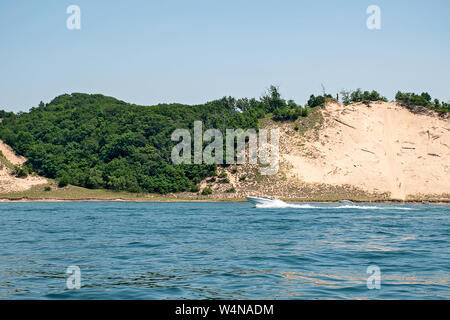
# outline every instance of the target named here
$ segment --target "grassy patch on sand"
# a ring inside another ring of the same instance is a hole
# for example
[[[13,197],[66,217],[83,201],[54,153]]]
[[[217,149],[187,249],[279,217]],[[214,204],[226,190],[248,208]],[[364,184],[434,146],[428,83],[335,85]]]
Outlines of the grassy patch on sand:
[[[117,199],[130,200],[134,200],[145,197],[143,195],[125,192],[116,192],[108,190],[96,189],[88,189],[69,185],[69,186],[62,188],[57,187],[56,183],[49,183],[51,184],[46,184],[35,186],[30,189],[25,191],[2,194],[0,194],[0,199],[15,200],[113,200]]]
[[[102,189],[89,189],[70,185],[63,188],[58,188],[56,182],[52,181],[52,183],[35,186],[26,191],[7,193],[0,193],[0,200],[19,201],[67,201],[154,201],[227,201],[231,200],[236,201],[243,201],[246,199],[239,199],[215,198],[212,196],[199,196],[201,195],[185,196],[190,193],[164,195],[158,194],[119,192]]]
[[[15,167],[3,154],[1,150],[0,152],[0,165],[3,165],[7,167],[8,169],[13,170],[15,169]]]
[[[297,125],[297,130],[295,131],[298,131],[300,135],[304,136],[308,131],[313,130],[313,131],[315,135],[316,136],[324,121],[324,119],[320,108],[318,107],[310,109],[307,117],[302,117],[300,118],[295,121],[295,125]]]

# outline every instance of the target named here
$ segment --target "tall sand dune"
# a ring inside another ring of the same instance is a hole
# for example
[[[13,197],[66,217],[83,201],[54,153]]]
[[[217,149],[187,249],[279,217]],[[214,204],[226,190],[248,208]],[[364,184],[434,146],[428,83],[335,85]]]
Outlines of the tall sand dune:
[[[333,185],[351,185],[369,192],[389,192],[392,199],[405,199],[409,196],[436,194],[450,194],[450,122],[448,117],[444,118],[431,111],[415,113],[396,103],[375,102],[369,105],[357,104],[346,106],[336,103],[329,104],[321,111],[324,121],[321,129],[314,133],[306,134],[307,138],[284,134],[281,140],[282,158],[287,164],[287,174],[289,178],[311,183],[323,183]]]

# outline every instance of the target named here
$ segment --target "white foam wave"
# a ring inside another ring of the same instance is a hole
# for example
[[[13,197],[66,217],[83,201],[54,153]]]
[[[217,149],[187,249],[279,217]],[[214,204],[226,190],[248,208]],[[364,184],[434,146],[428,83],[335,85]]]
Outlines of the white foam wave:
[[[259,208],[320,208],[318,207],[307,204],[295,204],[287,203],[281,200],[277,199],[275,199],[269,203],[261,204],[256,204],[256,207]]]
[[[348,209],[371,210],[417,210],[413,208],[403,207],[388,206],[390,207],[382,206],[373,206],[352,204],[352,205],[327,206],[316,206],[308,204],[288,203],[278,199],[276,199],[269,203],[263,204],[256,204],[256,208],[288,208],[311,209]]]
[[[356,205],[341,205],[343,206],[334,207],[332,208],[341,209],[343,208],[348,209],[355,209],[374,210],[414,210],[416,209],[405,207],[398,207],[392,206],[388,207],[378,206]]]

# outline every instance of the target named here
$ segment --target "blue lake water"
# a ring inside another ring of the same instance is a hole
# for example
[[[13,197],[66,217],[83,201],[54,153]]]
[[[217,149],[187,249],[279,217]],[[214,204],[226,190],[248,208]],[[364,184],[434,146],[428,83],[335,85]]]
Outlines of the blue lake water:
[[[75,202],[71,203],[0,203],[0,299],[450,299],[450,206],[370,204],[350,205],[328,204],[300,204],[282,208],[262,209],[254,208],[248,203],[141,203],[119,202]],[[81,289],[68,291],[66,268],[73,265],[81,269]],[[380,269],[380,289],[369,290],[367,284],[367,268],[373,265]]]

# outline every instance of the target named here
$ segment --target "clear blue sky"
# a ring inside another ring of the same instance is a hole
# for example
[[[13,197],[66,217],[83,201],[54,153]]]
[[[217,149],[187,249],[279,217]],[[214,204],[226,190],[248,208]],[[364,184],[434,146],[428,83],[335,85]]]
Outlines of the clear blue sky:
[[[59,94],[77,92],[100,93],[138,104],[149,105],[162,102],[201,103],[228,95],[239,97],[258,97],[271,84],[278,85],[284,97],[303,104],[311,93],[320,93],[322,82],[327,91],[334,94],[343,89],[375,89],[391,99],[397,90],[408,91],[428,91],[432,96],[446,101],[450,99],[450,0],[413,1],[401,0],[284,1],[246,0],[162,1],[134,0],[123,1],[89,0],[20,0],[10,1],[0,0],[0,108],[12,111],[27,110],[41,101],[48,102]],[[366,26],[366,8],[373,3],[381,8],[382,30],[368,30]],[[81,30],[68,30],[66,9],[71,3],[81,7]]]

